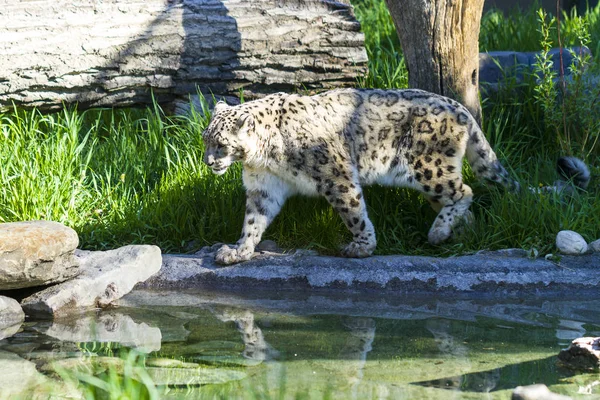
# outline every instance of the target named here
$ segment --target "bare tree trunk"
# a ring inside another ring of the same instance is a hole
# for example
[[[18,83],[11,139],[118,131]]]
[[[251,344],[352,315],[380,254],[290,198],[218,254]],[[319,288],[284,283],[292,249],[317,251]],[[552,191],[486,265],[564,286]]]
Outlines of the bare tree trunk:
[[[484,0],[386,0],[389,9],[393,19],[402,45],[409,73],[409,86],[419,88],[454,98],[466,106],[480,123],[481,117],[481,108],[478,95],[478,80],[479,58],[478,39]]]
[[[0,109],[16,104],[21,107],[60,108],[63,103],[78,103],[80,108],[145,104],[151,101],[151,92],[162,103],[169,103],[196,93],[197,87],[206,95],[235,96],[242,90],[247,98],[274,91],[300,89],[322,89],[354,84],[357,77],[365,73],[367,57],[364,47],[364,37],[348,3],[325,0],[103,0],[0,0]]]

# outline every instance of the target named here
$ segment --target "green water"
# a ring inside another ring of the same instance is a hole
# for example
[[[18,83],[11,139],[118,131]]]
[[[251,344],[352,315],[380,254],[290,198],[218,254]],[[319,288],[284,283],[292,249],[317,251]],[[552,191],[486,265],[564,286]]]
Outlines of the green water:
[[[61,381],[54,371],[59,364],[65,370],[81,370],[91,359],[119,364],[132,349],[141,354],[140,359],[159,388],[162,398],[319,399],[509,399],[515,386],[544,383],[554,392],[584,399],[600,398],[600,374],[575,374],[556,365],[556,354],[577,336],[600,336],[600,301],[586,300],[453,300],[351,296],[333,298],[319,295],[248,297],[229,294],[208,294],[167,292],[137,292],[124,299],[119,308],[61,321],[28,320],[15,335],[0,341],[0,371],[17,357],[34,364],[37,371],[52,381]],[[92,375],[99,371],[83,368]],[[0,376],[0,399],[3,388]]]

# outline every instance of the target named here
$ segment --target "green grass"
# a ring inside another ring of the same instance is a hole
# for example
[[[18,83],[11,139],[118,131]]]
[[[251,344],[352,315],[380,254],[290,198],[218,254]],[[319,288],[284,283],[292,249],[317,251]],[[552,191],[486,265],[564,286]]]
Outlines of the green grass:
[[[241,230],[245,202],[239,165],[220,178],[212,175],[201,162],[203,147],[200,134],[210,117],[205,110],[194,111],[187,117],[165,116],[159,107],[137,110],[92,110],[83,112],[72,109],[52,114],[13,110],[0,116],[0,222],[39,219],[55,220],[72,227],[79,233],[82,249],[108,249],[132,243],[157,244],[166,252],[187,252],[218,242],[235,243]],[[371,187],[364,193],[378,237],[377,253],[449,255],[509,247],[536,248],[541,254],[553,251],[554,236],[560,229],[574,229],[590,241],[600,237],[600,205],[596,200],[600,192],[595,180],[588,191],[563,200],[526,193],[520,196],[510,195],[500,188],[475,181],[468,167],[465,171],[467,183],[474,188],[475,201],[472,207],[477,220],[453,240],[438,247],[427,244],[427,232],[435,217],[427,202],[415,192],[405,189]],[[525,83],[511,85],[484,101],[484,129],[502,161],[525,184],[551,183],[555,179],[554,162],[561,153],[555,126],[546,122],[549,118],[535,97],[536,80],[532,75]],[[275,240],[283,248],[314,248],[326,254],[337,254],[339,247],[352,238],[337,215],[322,199],[298,197],[289,200],[263,238]],[[356,85],[363,87],[407,87],[407,73],[392,22],[382,0],[356,1],[356,11],[365,32],[371,72]],[[484,17],[482,46],[502,48],[514,40],[513,50],[531,49],[539,24],[528,19],[532,10],[523,14],[513,13],[500,17],[496,11]],[[600,11],[599,7],[586,14],[591,36],[597,38]],[[589,164],[599,166],[598,151],[586,158]],[[566,15],[562,24],[568,27],[572,20]],[[581,154],[574,145],[571,152]],[[577,136],[575,131],[571,139],[576,143]]]

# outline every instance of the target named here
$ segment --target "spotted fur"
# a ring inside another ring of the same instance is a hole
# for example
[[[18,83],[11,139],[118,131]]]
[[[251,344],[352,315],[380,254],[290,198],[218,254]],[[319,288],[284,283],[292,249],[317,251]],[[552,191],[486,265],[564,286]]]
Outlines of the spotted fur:
[[[203,134],[206,146],[205,161],[215,173],[222,174],[236,160],[244,163],[243,179],[247,196],[245,217],[242,235],[236,246],[224,246],[217,252],[216,259],[218,263],[229,264],[250,259],[266,228],[277,214],[288,197],[294,194],[322,196],[336,209],[353,236],[353,241],[342,250],[342,255],[349,257],[363,257],[371,255],[376,246],[376,234],[368,216],[362,189],[364,185],[375,184],[409,187],[421,191],[439,213],[428,234],[429,243],[436,244],[448,239],[456,222],[467,216],[472,197],[471,188],[464,183],[461,175],[462,161],[465,155],[478,177],[498,182],[511,189],[518,189],[518,184],[508,176],[475,120],[464,106],[454,100],[420,90],[370,90],[342,89],[311,96],[281,93],[235,106],[217,103],[211,122]]]

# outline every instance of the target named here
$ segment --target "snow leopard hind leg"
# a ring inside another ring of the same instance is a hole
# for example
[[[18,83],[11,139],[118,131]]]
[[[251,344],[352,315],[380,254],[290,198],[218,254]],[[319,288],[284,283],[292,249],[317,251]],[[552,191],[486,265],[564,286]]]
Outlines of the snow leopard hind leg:
[[[354,258],[361,258],[371,256],[376,247],[376,236],[374,227],[368,216],[366,204],[363,195],[362,189],[357,178],[349,178],[355,175],[350,171],[346,172],[342,171],[339,177],[330,176],[325,178],[320,189],[321,193],[339,214],[347,228],[349,229],[353,236],[353,241],[341,249],[341,255],[345,257]]]

